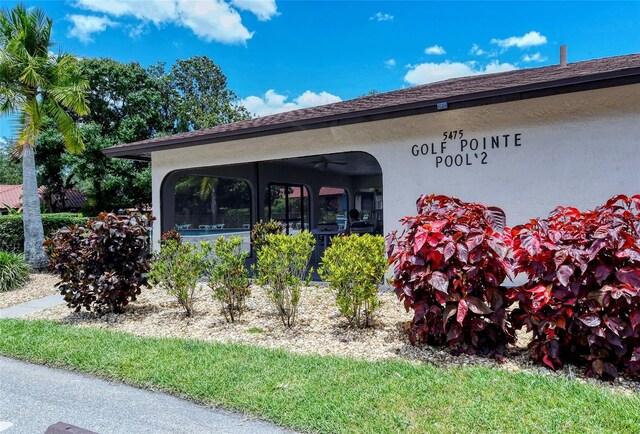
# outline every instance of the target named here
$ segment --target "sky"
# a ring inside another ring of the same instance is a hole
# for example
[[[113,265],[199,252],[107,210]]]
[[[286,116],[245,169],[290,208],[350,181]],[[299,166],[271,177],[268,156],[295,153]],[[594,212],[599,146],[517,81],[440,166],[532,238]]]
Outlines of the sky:
[[[560,45],[567,44],[569,62],[640,52],[640,2],[560,2],[556,1],[528,2],[362,1],[206,0],[49,0],[22,2],[29,7],[39,6],[54,20],[53,33],[54,47],[81,57],[108,57],[123,62],[137,62],[145,66],[161,62],[168,64],[197,55],[205,55],[221,66],[229,85],[253,115],[263,115],[354,98],[374,90],[380,92],[467,75],[491,73],[558,63]],[[0,118],[0,138],[13,135],[7,118]],[[1,6],[10,8],[18,2],[10,0],[0,0]]]

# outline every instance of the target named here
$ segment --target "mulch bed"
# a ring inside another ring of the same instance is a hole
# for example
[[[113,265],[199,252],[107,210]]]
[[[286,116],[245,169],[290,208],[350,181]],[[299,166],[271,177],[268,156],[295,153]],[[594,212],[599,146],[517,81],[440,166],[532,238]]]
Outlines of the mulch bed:
[[[430,363],[444,368],[475,365],[489,366],[510,371],[559,376],[611,388],[622,393],[640,392],[640,383],[623,378],[610,383],[584,377],[582,367],[568,366],[556,372],[531,364],[525,347],[529,339],[527,335],[521,334],[518,345],[509,348],[507,358],[489,358],[466,354],[454,355],[450,349],[425,346],[411,346],[402,327],[411,317],[399,302],[393,292],[383,292],[379,295],[383,303],[372,327],[363,329],[351,327],[338,312],[331,291],[325,286],[311,286],[303,289],[297,324],[291,329],[285,328],[269,303],[263,288],[254,285],[243,316],[234,323],[226,323],[218,302],[211,298],[212,291],[204,285],[200,289],[193,317],[186,317],[183,310],[174,299],[157,287],[145,290],[138,300],[128,306],[124,314],[109,313],[99,316],[91,312],[76,312],[63,305],[32,314],[28,318],[49,319],[78,326],[96,327],[127,332],[141,336],[186,338],[214,342],[231,342],[254,345],[267,348],[278,348],[301,354],[333,355],[367,360],[402,359],[417,363]]]

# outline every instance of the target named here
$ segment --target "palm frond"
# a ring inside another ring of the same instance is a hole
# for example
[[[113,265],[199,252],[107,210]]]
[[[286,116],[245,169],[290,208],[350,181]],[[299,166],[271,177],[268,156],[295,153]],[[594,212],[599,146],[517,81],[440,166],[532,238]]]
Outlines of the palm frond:
[[[55,101],[66,109],[82,116],[89,113],[89,107],[87,101],[87,95],[90,89],[89,81],[82,76],[78,67],[76,59],[69,55],[61,55],[56,57],[55,61],[55,75],[52,80],[50,88],[48,91],[48,96],[52,97]]]
[[[19,80],[27,86],[32,88],[36,88],[46,86],[47,82],[42,72],[44,64],[43,59],[34,58],[27,54],[27,61],[22,70]]]
[[[51,98],[46,104],[47,111],[51,117],[55,120],[55,125],[62,136],[65,143],[66,148],[69,152],[77,154],[84,150],[84,142],[82,136],[81,130],[71,116],[67,113],[63,107]]]
[[[43,125],[43,119],[39,104],[35,96],[26,99],[26,101],[22,108],[22,112],[19,120],[20,130],[18,133],[17,145],[21,151],[26,146],[35,146],[37,137],[41,130]]]
[[[22,93],[20,88],[13,86],[9,83],[6,84],[0,83],[0,115],[14,114],[19,111],[25,102],[24,94]]]
[[[215,189],[216,189],[220,178],[208,177],[203,177],[201,181],[200,188],[200,198],[203,200],[215,193]]]

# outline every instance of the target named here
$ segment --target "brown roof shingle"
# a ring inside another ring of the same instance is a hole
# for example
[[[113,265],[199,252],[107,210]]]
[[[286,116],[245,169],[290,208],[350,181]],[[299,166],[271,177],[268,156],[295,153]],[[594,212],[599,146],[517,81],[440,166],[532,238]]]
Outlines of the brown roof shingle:
[[[539,89],[551,88],[622,77],[635,77],[640,83],[640,54],[626,55],[571,63],[565,66],[555,65],[491,74],[457,78],[354,99],[325,105],[291,111],[184,133],[144,140],[112,147],[105,150],[106,154],[114,156],[129,156],[140,155],[169,146],[188,146],[192,144],[201,144],[206,141],[230,140],[251,134],[269,134],[287,128],[294,130],[314,123],[337,121],[351,118],[398,112],[427,104],[435,105],[436,102],[450,102],[500,96]]]

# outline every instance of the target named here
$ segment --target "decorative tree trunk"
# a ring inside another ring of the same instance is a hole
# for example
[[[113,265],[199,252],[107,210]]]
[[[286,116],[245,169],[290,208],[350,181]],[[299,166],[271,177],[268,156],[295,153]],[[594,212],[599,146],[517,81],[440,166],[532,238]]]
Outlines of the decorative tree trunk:
[[[48,262],[43,246],[44,238],[44,233],[41,213],[40,208],[40,201],[38,191],[34,149],[29,143],[23,146],[22,158],[23,178],[23,195],[22,200],[23,206],[24,248],[25,260],[34,270],[41,270],[45,268]]]

